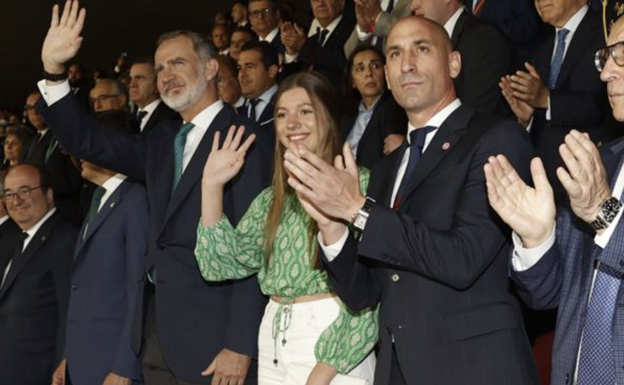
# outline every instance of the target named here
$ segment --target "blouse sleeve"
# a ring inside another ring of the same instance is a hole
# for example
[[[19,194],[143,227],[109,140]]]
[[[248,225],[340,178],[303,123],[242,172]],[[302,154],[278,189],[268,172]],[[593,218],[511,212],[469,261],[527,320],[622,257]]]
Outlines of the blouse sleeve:
[[[272,198],[272,189],[266,189],[256,197],[235,230],[224,213],[219,222],[209,227],[202,226],[200,221],[197,230],[197,239],[195,253],[200,271],[204,279],[208,281],[220,281],[244,278],[257,273],[260,269],[264,260],[264,225],[268,207]]]
[[[370,353],[378,340],[378,308],[373,309],[369,308],[365,309],[358,313],[353,313],[341,302],[340,304],[341,308],[338,318],[322,333],[317,342],[315,348],[315,356],[318,362],[322,362],[332,367],[342,374],[348,373],[367,357]]]

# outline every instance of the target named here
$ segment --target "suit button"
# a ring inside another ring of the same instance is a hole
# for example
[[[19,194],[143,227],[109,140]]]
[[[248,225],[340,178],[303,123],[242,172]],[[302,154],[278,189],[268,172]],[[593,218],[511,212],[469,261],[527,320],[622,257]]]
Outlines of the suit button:
[[[391,280],[394,282],[398,282],[400,280],[400,276],[398,274],[394,274],[391,276]]]
[[[78,288],[78,286],[74,284],[71,286],[71,290],[74,291],[76,291]]]
[[[158,247],[160,250],[164,250],[165,249],[165,245],[161,243],[159,245],[158,243]]]

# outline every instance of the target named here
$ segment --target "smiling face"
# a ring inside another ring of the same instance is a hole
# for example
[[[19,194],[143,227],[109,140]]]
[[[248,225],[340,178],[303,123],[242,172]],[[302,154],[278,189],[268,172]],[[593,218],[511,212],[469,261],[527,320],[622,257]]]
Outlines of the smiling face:
[[[207,94],[208,90],[208,82],[214,78],[218,70],[218,65],[213,58],[204,63],[194,49],[191,39],[185,36],[179,36],[163,41],[157,49],[155,56],[158,89],[162,99],[169,107],[181,113],[186,121],[190,121],[194,115],[212,103],[211,97]]]
[[[612,57],[609,57],[605,63],[604,67],[601,73],[601,79],[607,83],[607,89],[609,101],[612,108],[614,117],[620,122],[624,122],[624,68],[616,64]],[[607,45],[615,44],[624,40],[624,19],[620,19],[612,27],[608,40]]]
[[[373,50],[368,50],[357,53],[353,59],[353,64],[351,70],[351,77],[353,85],[363,97],[374,97],[380,95],[384,91],[385,83],[383,61],[377,52]]]
[[[319,148],[319,143],[325,143],[327,134],[327,114],[318,103],[314,103],[305,89],[301,87],[297,87],[283,92],[277,103],[275,115],[275,127],[278,138],[281,144],[287,148],[293,142],[303,143],[311,152],[318,152]]]
[[[31,188],[31,192],[22,198],[17,195],[10,202],[6,202],[6,207],[10,216],[23,231],[27,231],[40,221],[54,206],[53,194],[51,188],[44,191],[41,187],[41,177],[38,170],[34,167],[30,165],[19,165],[10,169],[5,178],[4,186],[7,193],[11,192],[16,193],[23,188]]]
[[[438,25],[424,18],[412,16],[401,20],[391,30],[387,41],[386,64],[386,72],[387,82],[396,100],[406,111],[408,115],[420,115],[424,117],[430,117],[454,100],[456,96],[453,84],[453,80],[459,73],[461,66],[459,53],[451,51],[450,41],[444,29]]]

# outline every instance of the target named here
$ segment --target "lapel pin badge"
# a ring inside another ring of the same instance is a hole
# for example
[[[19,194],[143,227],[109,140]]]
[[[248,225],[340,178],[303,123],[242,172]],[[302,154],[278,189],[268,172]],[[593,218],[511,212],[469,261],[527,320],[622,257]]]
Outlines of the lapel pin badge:
[[[445,149],[445,151],[450,149],[451,145],[449,142],[445,142],[446,143],[443,143],[442,148],[444,151]]]
[[[115,204],[115,202],[111,202],[110,207],[113,208],[114,208]]]

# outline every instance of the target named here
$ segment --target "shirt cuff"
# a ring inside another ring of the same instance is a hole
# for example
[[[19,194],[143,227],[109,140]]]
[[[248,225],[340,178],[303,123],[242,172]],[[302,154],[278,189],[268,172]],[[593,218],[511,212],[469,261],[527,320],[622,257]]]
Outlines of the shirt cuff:
[[[548,106],[547,108],[545,118],[546,116],[546,120],[551,120],[551,106],[550,97],[548,97],[547,103],[548,101]]]
[[[371,35],[372,34],[362,31],[358,24],[357,26],[356,24],[356,30],[358,38],[360,41],[364,41],[368,39]]]
[[[518,272],[527,270],[537,263],[555,243],[555,230],[556,226],[554,226],[548,239],[540,245],[536,247],[528,249],[523,247],[520,237],[514,232],[512,234],[512,238],[514,247],[511,260],[513,269]]]
[[[40,80],[37,85],[41,93],[43,98],[49,107],[50,106],[58,101],[63,98],[71,92],[71,89],[67,80],[59,84],[55,85],[47,85],[45,80]]]
[[[317,238],[319,244],[327,260],[331,262],[335,259],[342,250],[348,238],[349,232],[347,227],[345,225],[344,233],[340,239],[336,242],[330,245],[325,246],[325,243],[320,232],[318,233]]]
[[[293,62],[297,60],[299,53],[290,55],[292,54],[285,53],[285,62],[288,64]]]
[[[595,244],[599,246],[603,249],[605,249],[620,220],[621,217],[624,210],[621,208],[617,215],[613,221],[605,230],[602,234],[597,234],[594,238]]]
[[[534,119],[532,116],[529,122],[526,127],[527,132],[530,133],[532,128],[532,124]]]

